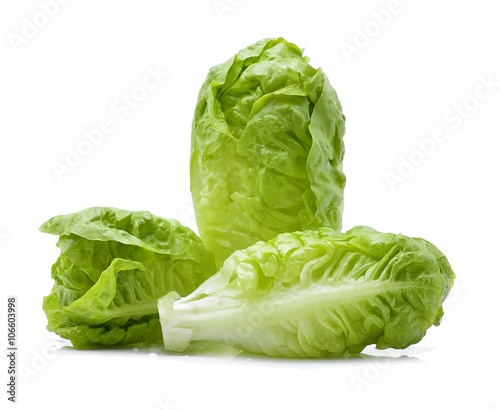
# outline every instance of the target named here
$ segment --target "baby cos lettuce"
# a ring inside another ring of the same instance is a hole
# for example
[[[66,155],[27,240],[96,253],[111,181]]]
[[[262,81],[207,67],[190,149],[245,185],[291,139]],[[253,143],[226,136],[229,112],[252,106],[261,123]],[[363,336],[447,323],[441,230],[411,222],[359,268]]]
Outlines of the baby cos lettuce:
[[[341,228],[345,177],[342,171],[344,123],[344,118],[337,95],[322,70],[311,67],[302,50],[295,45],[281,38],[262,40],[240,51],[225,63],[212,68],[200,90],[192,127],[191,169],[191,189],[200,236],[207,248],[214,252],[218,266],[236,250],[245,248],[260,240],[269,240],[279,233],[323,227]]]
[[[48,319],[48,329],[71,341],[75,348],[161,342],[162,338],[157,308],[157,299],[172,290],[184,296],[196,289],[204,280],[215,272],[214,256],[206,251],[197,235],[174,220],[159,218],[147,212],[131,212],[110,208],[94,207],[77,213],[54,217],[41,226],[40,231],[60,236],[57,246],[61,249],[61,254],[52,268],[52,274],[55,284],[50,295],[44,298],[43,306]]]
[[[445,256],[433,245],[422,239],[378,232],[370,228],[359,226],[342,235],[327,227],[312,231],[281,234],[267,243],[261,242],[233,254],[218,272],[186,298],[172,292],[158,301],[165,347],[171,351],[183,351],[193,341],[216,341],[251,352],[283,357],[313,357],[361,352],[367,345],[374,344],[380,349],[393,348],[402,349],[421,340],[430,326],[438,324],[443,314],[442,304],[449,292],[455,277]]]
[[[48,329],[71,341],[75,348],[163,343],[168,351],[184,351],[193,341],[205,350],[211,345],[282,357],[315,357],[360,352],[371,343],[380,348],[404,348],[419,341],[431,325],[438,325],[443,314],[442,305],[449,292],[455,277],[445,256],[435,246],[422,239],[384,233],[362,226],[340,234],[345,180],[343,169],[345,119],[336,94],[322,70],[313,68],[299,47],[280,38],[262,40],[238,52],[232,59],[211,69],[200,91],[192,125],[191,188],[200,238],[177,221],[156,217],[147,212],[131,212],[110,208],[90,208],[78,213],[54,217],[41,226],[40,231],[60,236],[58,243],[61,253],[51,272],[56,285],[42,303],[48,319]]]

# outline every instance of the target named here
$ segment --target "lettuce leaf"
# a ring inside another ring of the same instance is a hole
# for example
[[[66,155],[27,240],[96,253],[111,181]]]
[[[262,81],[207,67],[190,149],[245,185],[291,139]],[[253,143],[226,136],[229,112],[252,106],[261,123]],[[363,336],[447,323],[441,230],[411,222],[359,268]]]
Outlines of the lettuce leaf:
[[[339,356],[348,353],[360,353],[367,345],[374,344],[380,349],[393,348],[402,349],[421,340],[430,326],[439,324],[443,313],[442,305],[451,288],[455,276],[446,258],[435,246],[424,240],[405,236],[378,232],[368,227],[358,226],[341,235],[329,227],[317,230],[282,234],[267,243],[260,242],[244,250],[236,251],[224,264],[221,270],[188,296],[182,297],[173,291],[158,301],[165,348],[171,351],[183,351],[193,341],[221,342],[239,349],[272,356],[301,357]]]
[[[185,296],[194,290],[216,270],[213,255],[204,248],[199,237],[188,228],[175,221],[154,216],[148,212],[132,212],[109,208],[93,207],[77,213],[54,217],[41,226],[40,231],[60,236],[57,246],[61,249],[61,254],[52,268],[52,274],[55,284],[49,296],[45,297],[43,306],[48,319],[48,329],[71,341],[75,348],[88,348],[94,346],[145,344],[161,342],[161,328],[158,320],[157,299],[171,290]]]
[[[200,236],[207,248],[214,252],[218,266],[236,250],[245,248],[260,240],[270,240],[279,233],[318,228],[325,226],[340,230],[343,208],[343,196],[345,177],[342,171],[344,123],[345,119],[337,95],[322,70],[311,67],[302,50],[281,38],[262,40],[242,50],[225,63],[212,68],[200,90],[192,127],[191,171],[191,189]]]

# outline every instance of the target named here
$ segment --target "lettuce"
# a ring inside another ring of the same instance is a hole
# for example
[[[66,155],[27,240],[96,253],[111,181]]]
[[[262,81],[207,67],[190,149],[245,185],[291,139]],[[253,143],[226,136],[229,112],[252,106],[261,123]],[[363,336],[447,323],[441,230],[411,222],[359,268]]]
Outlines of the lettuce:
[[[213,255],[204,248],[199,237],[188,228],[181,225],[176,221],[157,217],[147,212],[132,212],[109,208],[93,207],[77,213],[54,217],[41,226],[40,231],[60,236],[57,246],[61,249],[61,254],[52,268],[52,277],[55,282],[51,294],[44,298],[43,307],[48,319],[48,329],[71,341],[75,348],[88,348],[94,346],[103,346],[160,343],[162,339],[156,300],[170,291],[175,291],[180,295],[187,295],[216,271]]]
[[[251,352],[283,357],[314,357],[361,352],[367,345],[375,344],[378,349],[394,348],[401,349],[420,341],[432,324],[438,325],[443,314],[442,305],[451,288],[455,277],[445,256],[433,244],[421,239],[379,232],[360,225],[341,235],[329,227],[317,230],[282,234],[267,243],[260,242],[244,250],[236,251],[224,264],[221,270],[209,279],[190,295],[182,298],[175,291],[158,300],[165,348],[170,351],[183,351],[193,341],[219,342]]]
[[[211,69],[200,91],[193,121],[190,171],[191,175],[191,189],[200,236],[207,248],[214,252],[218,266],[236,250],[245,248],[260,240],[270,240],[279,233],[318,228],[325,226],[341,230],[345,177],[342,171],[344,122],[341,106],[336,94],[322,70],[311,67],[302,50],[295,45],[281,38],[262,40],[242,50],[226,62]]]

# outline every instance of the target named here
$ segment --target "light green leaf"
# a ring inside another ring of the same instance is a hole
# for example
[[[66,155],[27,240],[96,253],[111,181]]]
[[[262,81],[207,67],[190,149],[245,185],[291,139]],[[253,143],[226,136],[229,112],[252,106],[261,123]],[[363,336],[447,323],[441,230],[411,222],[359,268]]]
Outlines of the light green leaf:
[[[57,244],[62,253],[51,269],[55,285],[50,295],[45,298],[44,306],[49,322],[48,329],[72,341],[74,347],[87,348],[96,345],[102,346],[153,343],[161,340],[161,332],[158,320],[157,299],[170,291],[175,291],[182,295],[188,294],[215,272],[214,256],[204,248],[199,238],[188,228],[182,226],[176,221],[156,217],[147,212],[131,212],[110,208],[91,208],[74,214],[58,216],[47,221],[39,230],[61,236]]]
[[[242,50],[227,62],[211,69],[200,91],[192,128],[191,169],[191,189],[200,236],[207,247],[214,252],[218,266],[234,251],[245,248],[260,240],[268,240],[280,233],[326,226],[341,230],[345,177],[342,171],[344,122],[341,106],[336,94],[322,70],[311,67],[302,50],[295,45],[281,38],[262,40]]]
[[[435,246],[426,241],[399,235],[380,233],[368,227],[357,227],[342,235],[330,228],[283,234],[266,243],[260,242],[244,250],[237,251],[227,259],[219,272],[210,278],[188,297],[181,297],[173,291],[158,301],[166,350],[182,351],[193,341],[221,342],[239,349],[273,356],[300,357],[338,356],[347,353],[360,353],[368,344],[376,344],[378,349],[393,348],[401,349],[421,340],[430,326],[438,323],[442,315],[442,305],[453,283],[455,277],[446,258]]]

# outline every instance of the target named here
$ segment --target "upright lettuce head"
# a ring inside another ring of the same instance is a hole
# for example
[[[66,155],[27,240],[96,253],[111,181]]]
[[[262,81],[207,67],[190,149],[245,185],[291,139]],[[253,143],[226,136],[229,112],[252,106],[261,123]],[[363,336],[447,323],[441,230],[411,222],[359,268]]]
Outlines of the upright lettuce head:
[[[242,50],[228,61],[211,69],[200,91],[192,129],[191,168],[191,189],[200,236],[207,247],[212,250],[219,265],[235,250],[246,248],[259,240],[268,240],[280,233],[328,226],[340,231],[343,206],[344,175],[342,171],[344,119],[337,95],[322,70],[311,67],[302,50],[295,45],[281,38],[262,40]]]

